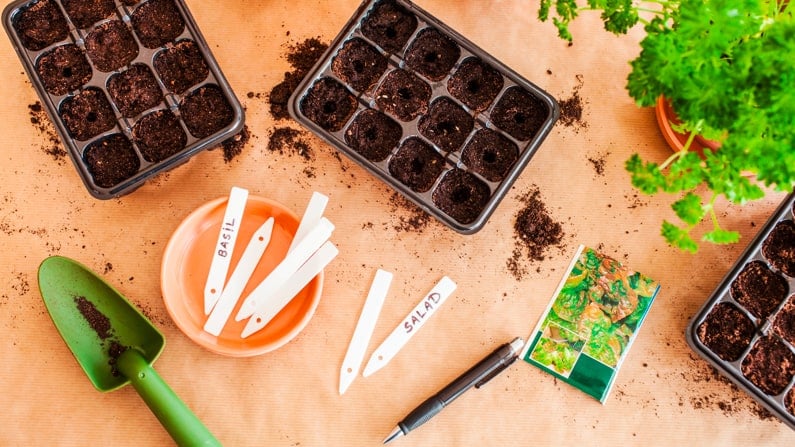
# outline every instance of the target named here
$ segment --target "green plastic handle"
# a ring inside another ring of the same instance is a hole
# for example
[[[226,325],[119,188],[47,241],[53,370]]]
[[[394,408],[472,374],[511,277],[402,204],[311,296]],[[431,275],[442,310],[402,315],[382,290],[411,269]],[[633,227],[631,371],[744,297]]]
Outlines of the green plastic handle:
[[[123,352],[117,360],[117,369],[129,379],[133,386],[150,409],[179,446],[221,446],[221,444],[186,405],[163,380],[146,360],[138,350],[131,348]]]

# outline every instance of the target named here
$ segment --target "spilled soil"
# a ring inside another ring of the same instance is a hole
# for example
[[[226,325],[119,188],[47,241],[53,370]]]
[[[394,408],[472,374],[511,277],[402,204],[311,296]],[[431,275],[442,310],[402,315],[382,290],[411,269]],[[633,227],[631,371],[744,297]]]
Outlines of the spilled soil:
[[[507,262],[507,268],[517,280],[523,279],[529,272],[528,262],[533,263],[544,260],[552,248],[563,248],[565,234],[562,224],[555,220],[551,215],[542,199],[538,186],[533,185],[530,190],[518,197],[522,205],[516,216],[514,226],[514,248],[510,257]]]

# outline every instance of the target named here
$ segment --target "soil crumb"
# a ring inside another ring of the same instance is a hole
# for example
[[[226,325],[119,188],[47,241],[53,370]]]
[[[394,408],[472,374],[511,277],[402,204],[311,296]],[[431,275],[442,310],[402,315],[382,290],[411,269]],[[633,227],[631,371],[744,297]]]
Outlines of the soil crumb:
[[[573,89],[570,97],[563,99],[558,99],[560,107],[560,112],[559,122],[569,128],[573,128],[576,132],[589,126],[583,119],[584,103],[579,93],[583,85],[583,75],[579,74],[576,77],[577,83]]]
[[[304,132],[290,127],[279,127],[270,131],[267,149],[272,152],[276,152],[289,155],[296,154],[307,160],[311,160],[313,156],[311,148],[308,142],[306,141]]]
[[[285,72],[283,81],[278,84],[269,92],[268,99],[270,106],[270,113],[276,119],[286,119],[290,117],[287,106],[290,97],[302,80],[313,66],[321,57],[328,47],[328,44],[321,42],[318,37],[312,37],[296,44],[286,44],[287,53],[285,57],[293,70]]]
[[[109,318],[96,308],[96,306],[84,296],[75,296],[74,300],[79,311],[83,316],[92,328],[103,341],[112,336],[112,328]]]
[[[244,125],[243,129],[237,134],[222,142],[223,156],[226,163],[230,162],[237,156],[242,153],[243,149],[252,136],[247,125]]]
[[[606,162],[606,158],[611,154],[608,152],[606,153],[599,154],[594,157],[588,157],[588,161],[592,166],[596,175],[600,176],[604,176],[605,172]]]
[[[52,123],[43,108],[40,102],[36,102],[28,105],[29,117],[31,123],[42,136],[46,139],[42,149],[46,154],[53,158],[53,160],[60,164],[64,163],[67,156],[67,152],[63,147],[61,141],[56,132]]]
[[[521,280],[528,272],[528,268],[524,264],[523,260],[528,259],[532,262],[544,260],[549,250],[554,247],[562,248],[565,233],[561,224],[553,219],[550,215],[545,204],[542,200],[537,186],[533,185],[529,191],[518,197],[524,207],[517,213],[514,228],[515,246],[511,256],[507,262],[508,269],[517,280]]]
[[[421,209],[397,192],[393,192],[390,198],[391,211],[393,215],[397,217],[398,221],[393,225],[393,229],[398,232],[416,232],[421,233],[428,227],[431,221],[431,215]]]

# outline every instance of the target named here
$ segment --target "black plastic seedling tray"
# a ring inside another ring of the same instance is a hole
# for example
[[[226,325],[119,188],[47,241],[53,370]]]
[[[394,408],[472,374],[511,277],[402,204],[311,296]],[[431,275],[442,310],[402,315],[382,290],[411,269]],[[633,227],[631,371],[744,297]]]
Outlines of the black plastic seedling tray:
[[[795,194],[790,194],[783,202],[743,253],[687,327],[686,336],[688,343],[694,351],[711,363],[722,374],[753,397],[762,405],[795,430],[795,230],[794,215]]]
[[[553,97],[488,54],[464,37],[409,1],[401,0],[364,1],[318,62],[294,92],[288,105],[291,116],[366,169],[445,224],[464,235],[480,230],[549,133],[559,116],[559,106]]]
[[[40,99],[90,194],[99,199],[108,199],[130,193],[156,174],[175,167],[202,150],[213,147],[243,130],[244,112],[214,58],[187,7],[181,0],[20,0],[9,4],[3,11],[3,25]]]

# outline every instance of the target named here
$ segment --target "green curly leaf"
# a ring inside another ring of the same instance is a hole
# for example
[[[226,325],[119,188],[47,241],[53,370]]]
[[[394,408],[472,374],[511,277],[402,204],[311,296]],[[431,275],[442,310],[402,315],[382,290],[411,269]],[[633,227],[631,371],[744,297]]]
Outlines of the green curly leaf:
[[[693,240],[688,231],[677,226],[665,220],[662,225],[661,234],[670,245],[679,249],[693,253],[696,253],[698,249],[697,243]]]
[[[692,226],[698,223],[705,217],[707,210],[703,205],[700,197],[693,193],[688,193],[681,199],[672,204],[672,208],[680,219],[687,224]]]
[[[711,231],[705,234],[702,238],[703,241],[712,243],[717,244],[730,244],[738,242],[740,238],[739,232],[735,231],[731,231],[725,230],[719,228]]]
[[[643,163],[638,154],[634,154],[626,161],[625,166],[626,170],[631,174],[631,184],[646,194],[653,194],[664,187],[666,183],[665,178],[656,163],[650,162]]]

